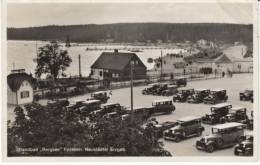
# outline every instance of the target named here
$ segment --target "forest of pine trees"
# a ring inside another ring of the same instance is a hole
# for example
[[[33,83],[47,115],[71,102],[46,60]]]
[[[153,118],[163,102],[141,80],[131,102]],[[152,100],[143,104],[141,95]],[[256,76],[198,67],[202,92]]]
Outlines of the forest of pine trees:
[[[71,42],[101,42],[107,39],[111,39],[115,42],[148,42],[146,41],[155,42],[158,40],[162,40],[163,42],[172,41],[170,42],[196,41],[200,39],[204,39],[214,41],[233,42],[237,41],[248,42],[252,42],[253,34],[253,25],[235,24],[228,24],[206,23],[191,23],[193,24],[185,23],[181,24],[177,23],[119,23],[117,24],[110,24],[98,25],[94,24],[84,25],[76,25],[58,26],[54,25],[38,27],[18,28],[11,28],[11,27],[7,29],[7,36],[8,40],[55,40],[66,41],[66,37],[69,36]]]

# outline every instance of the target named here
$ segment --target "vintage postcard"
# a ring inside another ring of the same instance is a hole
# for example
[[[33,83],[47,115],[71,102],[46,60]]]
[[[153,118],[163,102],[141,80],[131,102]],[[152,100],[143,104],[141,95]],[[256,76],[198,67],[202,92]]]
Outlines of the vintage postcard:
[[[258,130],[259,128],[258,66],[257,9],[257,0],[237,0],[223,1],[205,0],[199,1],[189,0],[184,2],[176,0],[100,1],[26,1],[12,0],[3,2],[2,57],[1,67],[2,71],[2,154],[5,161],[103,161],[107,160],[120,161],[240,161],[248,162],[257,161],[259,154]]]

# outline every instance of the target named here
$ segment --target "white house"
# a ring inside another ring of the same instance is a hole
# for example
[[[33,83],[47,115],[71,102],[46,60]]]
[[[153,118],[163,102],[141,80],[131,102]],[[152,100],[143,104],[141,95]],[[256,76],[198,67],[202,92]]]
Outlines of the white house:
[[[29,75],[25,73],[23,69],[19,70],[13,70],[12,73],[7,76],[7,81],[8,85],[7,90],[7,100],[8,104],[16,105],[20,105],[28,103],[31,103],[33,100],[33,90],[32,77]]]
[[[240,72],[242,73],[249,72],[253,72],[253,58],[251,57],[245,57],[245,56],[247,52],[248,51],[247,46],[241,44],[239,45],[233,46],[226,49],[222,52],[232,61],[232,71],[236,73]]]
[[[159,75],[162,74],[160,73],[169,75],[171,74],[175,75],[178,74],[182,74],[184,71],[185,66],[184,57],[182,54],[168,54],[162,57],[162,59],[160,58],[157,59],[156,58],[154,68],[149,72],[153,72],[151,74],[153,73],[153,75]]]

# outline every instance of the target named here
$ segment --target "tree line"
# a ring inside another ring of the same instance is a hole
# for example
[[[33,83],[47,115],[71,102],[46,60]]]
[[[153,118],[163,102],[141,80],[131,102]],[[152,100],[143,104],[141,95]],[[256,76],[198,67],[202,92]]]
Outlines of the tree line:
[[[198,40],[203,39],[214,41],[233,42],[237,41],[248,42],[252,42],[253,34],[253,24],[231,24],[209,23],[119,23],[115,24],[108,24],[98,25],[94,24],[82,25],[72,25],[60,26],[54,25],[38,27],[14,28],[11,27],[7,29],[7,40],[53,40],[66,41],[67,36],[69,36],[71,42],[101,42],[105,40],[110,40],[110,42],[157,42],[159,39],[163,42],[171,41],[176,42],[190,41],[195,42]]]

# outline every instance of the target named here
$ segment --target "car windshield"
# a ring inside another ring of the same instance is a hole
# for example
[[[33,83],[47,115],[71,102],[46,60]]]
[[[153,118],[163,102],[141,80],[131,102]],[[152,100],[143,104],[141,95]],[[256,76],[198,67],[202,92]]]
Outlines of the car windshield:
[[[212,128],[212,134],[218,134],[219,132],[219,130],[215,128]]]

